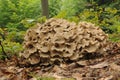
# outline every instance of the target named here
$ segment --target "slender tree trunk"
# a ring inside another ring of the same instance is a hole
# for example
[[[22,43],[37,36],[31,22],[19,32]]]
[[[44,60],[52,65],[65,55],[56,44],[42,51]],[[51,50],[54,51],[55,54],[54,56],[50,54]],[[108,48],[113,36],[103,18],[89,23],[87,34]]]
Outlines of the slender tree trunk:
[[[48,0],[41,0],[42,10],[42,16],[46,16],[47,19],[49,16],[48,4]]]

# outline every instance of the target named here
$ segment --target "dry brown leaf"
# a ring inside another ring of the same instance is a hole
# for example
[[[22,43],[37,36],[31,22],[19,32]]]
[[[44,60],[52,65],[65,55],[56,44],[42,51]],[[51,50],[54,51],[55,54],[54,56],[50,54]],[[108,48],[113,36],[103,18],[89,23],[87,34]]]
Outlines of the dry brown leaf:
[[[120,66],[116,65],[118,64],[112,63],[110,65],[113,70],[118,71],[120,72]]]
[[[64,77],[59,75],[58,76],[55,72],[52,77],[55,77],[56,79],[57,80],[61,80],[62,78],[66,78]]]
[[[108,63],[109,62],[102,62],[100,63],[99,63],[95,65],[90,66],[90,68],[103,68],[109,66]]]
[[[62,72],[62,70],[59,66],[55,65],[52,71],[55,72],[60,73],[58,72]]]
[[[81,66],[86,66],[87,65],[87,61],[85,60],[83,61],[81,60],[76,63]]]
[[[69,69],[73,69],[78,67],[79,66],[75,63],[72,63],[68,65],[67,68]]]
[[[74,78],[77,80],[83,80],[82,75],[81,77],[80,73],[73,73],[72,76]]]
[[[67,64],[61,63],[60,66],[61,68],[65,69],[67,66]]]
[[[105,78],[104,80],[112,80],[113,78],[112,74],[111,76]]]

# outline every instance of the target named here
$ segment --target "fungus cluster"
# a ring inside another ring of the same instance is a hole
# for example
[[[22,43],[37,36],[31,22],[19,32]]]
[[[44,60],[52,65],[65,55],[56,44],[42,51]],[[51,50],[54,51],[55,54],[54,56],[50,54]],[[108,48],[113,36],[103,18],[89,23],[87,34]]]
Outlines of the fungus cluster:
[[[98,27],[91,23],[85,22],[81,22],[77,24],[73,22],[68,22],[67,20],[61,19],[55,19],[53,18],[48,20],[43,24],[41,25],[39,24],[34,28],[29,29],[26,34],[24,40],[24,49],[23,53],[19,54],[28,60],[30,64],[36,64],[40,63],[40,65],[47,65],[56,63],[58,64],[62,62],[66,62],[67,60],[76,61],[83,57],[86,53],[95,54],[103,54],[105,51],[105,46],[107,42],[107,35]]]

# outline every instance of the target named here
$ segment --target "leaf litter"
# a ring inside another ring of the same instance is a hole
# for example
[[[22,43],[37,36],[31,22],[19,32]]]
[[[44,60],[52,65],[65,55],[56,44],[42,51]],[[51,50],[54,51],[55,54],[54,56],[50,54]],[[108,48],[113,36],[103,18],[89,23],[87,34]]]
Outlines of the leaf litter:
[[[48,78],[42,79],[44,80],[120,80],[120,48],[116,47],[115,49],[111,50],[111,54],[108,55],[103,57],[97,58],[87,59],[89,60],[84,59],[80,61],[73,63],[63,63],[59,65],[41,66],[37,65],[33,65],[25,64],[24,66],[24,62],[23,59],[19,58],[15,56],[14,56],[9,60],[4,60],[6,61],[0,60],[0,80],[42,80],[39,78],[46,77],[53,77],[50,79],[46,79]]]

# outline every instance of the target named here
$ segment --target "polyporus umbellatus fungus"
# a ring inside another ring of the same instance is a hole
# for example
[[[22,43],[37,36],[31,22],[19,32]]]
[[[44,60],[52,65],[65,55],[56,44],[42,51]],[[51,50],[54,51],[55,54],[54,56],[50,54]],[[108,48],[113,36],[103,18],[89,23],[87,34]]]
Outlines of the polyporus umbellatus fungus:
[[[59,64],[59,63],[67,61],[67,60],[76,61],[83,57],[86,53],[95,54],[104,54],[105,50],[105,46],[107,42],[108,38],[106,34],[98,27],[91,23],[85,22],[81,22],[77,24],[73,22],[68,22],[67,20],[61,19],[55,19],[53,18],[48,20],[43,24],[41,25],[39,24],[34,28],[29,29],[26,34],[24,40],[24,49],[25,49],[21,55],[22,56],[27,59],[30,63],[31,64],[36,64],[40,63],[40,65],[47,65],[52,64],[56,62]]]

